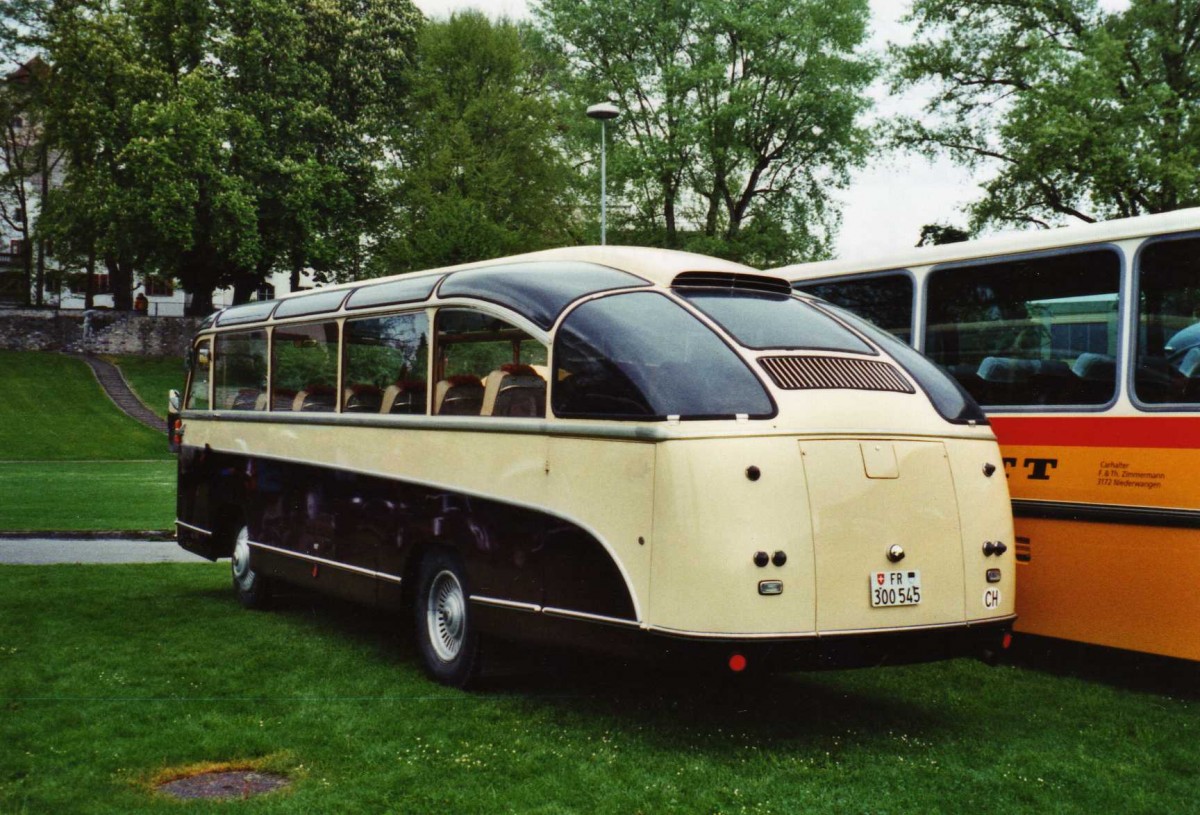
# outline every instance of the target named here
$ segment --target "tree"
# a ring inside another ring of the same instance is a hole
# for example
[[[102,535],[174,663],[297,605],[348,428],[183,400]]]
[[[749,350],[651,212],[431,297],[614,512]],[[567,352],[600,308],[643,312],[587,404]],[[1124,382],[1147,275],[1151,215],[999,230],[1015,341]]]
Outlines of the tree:
[[[39,244],[37,256],[38,274],[34,272],[33,236],[36,219],[34,215],[35,204],[40,210],[43,189],[47,185],[52,166],[47,149],[42,113],[41,94],[47,69],[44,63],[35,57],[7,76],[0,91],[0,122],[2,126],[0,137],[0,222],[17,237],[21,248],[20,259],[23,271],[24,300],[42,306],[44,286],[44,247]]]
[[[930,81],[938,88],[923,117],[904,120],[897,131],[898,142],[928,154],[945,153],[969,167],[993,169],[996,174],[984,184],[985,198],[972,208],[972,225],[1031,223],[1044,225],[1067,218],[1089,221],[1165,211],[1200,204],[1200,0],[1132,0],[1125,11],[1106,13],[1095,0],[916,0],[910,18],[917,26],[913,44],[893,49],[895,87],[900,90]]]
[[[873,61],[857,52],[865,38],[868,9],[865,0],[666,0],[623,0],[617,3],[594,0],[544,0],[534,9],[547,45],[561,55],[572,73],[578,111],[590,101],[611,97],[623,112],[612,126],[611,185],[615,191],[614,222],[627,239],[670,247],[690,248],[770,266],[827,254],[839,219],[832,193],[848,184],[848,171],[865,159],[869,144],[858,118],[870,106],[864,92],[875,73]]]
[[[947,224],[925,224],[921,229],[920,236],[916,246],[918,247],[942,245],[967,241],[970,237],[969,231]]]
[[[564,157],[559,141],[560,123],[547,89],[548,73],[526,42],[528,32],[508,21],[492,22],[476,11],[453,14],[447,21],[428,23],[419,38],[417,63],[408,78],[411,94],[398,145],[399,162],[394,169],[395,207],[391,229],[380,250],[377,271],[385,273],[467,262],[578,241],[576,193],[580,179]]]
[[[109,266],[117,308],[129,308],[133,268],[179,279],[192,297],[191,313],[207,313],[216,287],[233,285],[236,303],[247,299],[267,274],[276,270],[330,272],[361,263],[364,240],[381,215],[375,170],[384,155],[391,113],[403,100],[402,80],[421,16],[406,0],[56,0],[29,27],[54,68],[49,107],[54,129],[68,158],[68,174],[51,210],[55,231],[77,256],[97,255]]]

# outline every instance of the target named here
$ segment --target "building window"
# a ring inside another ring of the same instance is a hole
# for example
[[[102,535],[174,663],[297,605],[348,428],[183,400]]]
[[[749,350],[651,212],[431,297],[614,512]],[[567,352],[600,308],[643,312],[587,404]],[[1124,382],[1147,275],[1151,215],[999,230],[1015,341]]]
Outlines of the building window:
[[[275,288],[272,284],[264,283],[256,290],[255,296],[258,301],[266,301],[275,299]]]

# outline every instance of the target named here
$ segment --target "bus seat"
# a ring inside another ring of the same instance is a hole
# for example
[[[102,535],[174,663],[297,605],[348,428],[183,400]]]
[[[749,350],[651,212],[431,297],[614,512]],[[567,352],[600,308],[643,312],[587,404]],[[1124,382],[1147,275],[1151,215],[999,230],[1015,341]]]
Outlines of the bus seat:
[[[293,402],[293,411],[316,412],[329,412],[334,411],[336,406],[335,390],[331,385],[317,384],[310,384],[298,393]]]
[[[481,415],[516,417],[545,417],[545,379],[531,366],[520,364],[507,364],[487,376]]]
[[[281,388],[275,388],[272,393],[271,409],[274,411],[290,411],[294,409],[294,405],[297,394],[296,390]]]
[[[1079,355],[1072,367],[1072,372],[1077,378],[1078,395],[1083,403],[1088,404],[1105,402],[1114,395],[1116,380],[1116,366],[1114,357],[1108,355],[1091,352],[1084,352]]]
[[[1192,403],[1200,402],[1200,347],[1193,347],[1183,356],[1179,366],[1180,373],[1183,378],[1183,387],[1179,401]]]
[[[451,376],[438,382],[435,389],[435,412],[439,415],[480,415],[484,394],[484,390],[481,380],[476,376],[468,374]]]
[[[397,380],[384,391],[381,404],[379,409],[381,413],[390,414],[421,415],[425,414],[426,400],[426,383],[422,380]]]
[[[1172,385],[1173,381],[1171,365],[1166,358],[1158,355],[1139,355],[1134,373],[1136,393],[1143,402],[1160,403],[1174,401]]]
[[[384,393],[379,387],[369,384],[356,384],[343,389],[343,411],[351,413],[369,412],[374,413],[380,411]]]
[[[230,410],[255,410],[261,395],[259,389],[255,388],[244,388],[237,391],[230,406]]]
[[[1036,360],[989,356],[981,361],[977,374],[983,385],[981,403],[1001,405],[1031,403],[1031,379],[1036,370]]]

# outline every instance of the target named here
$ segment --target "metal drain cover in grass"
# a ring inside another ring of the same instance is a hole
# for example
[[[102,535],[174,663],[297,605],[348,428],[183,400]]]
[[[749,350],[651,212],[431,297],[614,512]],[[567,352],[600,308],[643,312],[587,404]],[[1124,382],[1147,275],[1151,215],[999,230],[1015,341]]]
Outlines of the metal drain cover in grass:
[[[288,785],[288,779],[282,775],[252,771],[213,771],[176,779],[158,786],[160,791],[180,799],[218,799],[247,798],[269,792]]]

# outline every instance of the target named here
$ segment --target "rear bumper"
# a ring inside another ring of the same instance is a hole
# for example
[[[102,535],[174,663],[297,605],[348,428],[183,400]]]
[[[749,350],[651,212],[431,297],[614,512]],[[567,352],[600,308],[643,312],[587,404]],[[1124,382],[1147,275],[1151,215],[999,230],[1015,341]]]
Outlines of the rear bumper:
[[[772,670],[808,670],[837,669],[918,663],[965,657],[992,661],[1003,651],[1016,619],[1013,615],[1008,617],[934,628],[902,629],[883,632],[860,632],[775,640],[725,638],[697,640],[684,635],[656,633],[656,637],[667,656],[697,660],[707,663],[727,664],[734,654],[744,657],[748,668]]]

